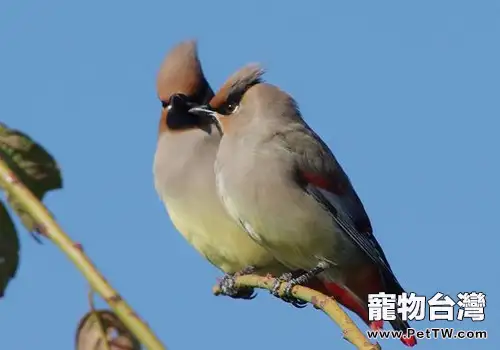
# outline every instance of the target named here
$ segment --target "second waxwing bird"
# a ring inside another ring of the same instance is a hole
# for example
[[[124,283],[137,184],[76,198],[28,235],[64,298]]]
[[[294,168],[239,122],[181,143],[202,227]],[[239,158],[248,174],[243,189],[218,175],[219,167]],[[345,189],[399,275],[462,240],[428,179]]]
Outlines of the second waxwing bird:
[[[368,294],[382,292],[400,294],[404,291],[394,274],[381,247],[373,234],[369,218],[348,177],[328,147],[303,119],[296,102],[292,97],[277,87],[262,81],[263,70],[257,65],[251,65],[244,68],[224,84],[207,106],[192,108],[190,112],[215,118],[223,134],[215,165],[217,190],[228,212],[246,231],[254,240],[272,252],[275,257],[291,269],[310,271],[297,279],[292,279],[289,288],[294,284],[306,282],[315,274],[324,282],[324,288],[346,306],[357,313],[368,323]],[[398,313],[390,323],[395,330],[406,331],[410,325]],[[403,337],[402,342],[410,347],[416,344],[416,339]]]
[[[288,270],[265,249],[251,239],[232,219],[225,211],[216,192],[214,168],[214,163],[220,140],[220,134],[215,128],[211,120],[188,113],[189,108],[209,101],[213,96],[213,92],[204,76],[197,52],[196,41],[186,41],[177,45],[169,52],[162,65],[157,78],[157,92],[163,106],[159,126],[159,132],[153,170],[155,188],[164,204],[175,227],[196,250],[214,265],[227,274],[220,284],[224,293],[236,298],[251,298],[253,290],[249,289],[234,290],[234,282],[229,277],[239,272],[279,275]],[[256,267],[254,271],[246,267]]]

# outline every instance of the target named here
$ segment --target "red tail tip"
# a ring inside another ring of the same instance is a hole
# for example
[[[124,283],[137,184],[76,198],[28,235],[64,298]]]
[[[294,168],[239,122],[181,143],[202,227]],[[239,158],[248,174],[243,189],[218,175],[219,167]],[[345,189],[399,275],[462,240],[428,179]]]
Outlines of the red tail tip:
[[[402,336],[401,340],[406,346],[411,347],[415,346],[417,343],[416,338],[413,336],[409,338],[403,337]]]
[[[384,321],[380,320],[378,321],[372,321],[369,325],[370,329],[373,330],[379,330],[383,329]]]

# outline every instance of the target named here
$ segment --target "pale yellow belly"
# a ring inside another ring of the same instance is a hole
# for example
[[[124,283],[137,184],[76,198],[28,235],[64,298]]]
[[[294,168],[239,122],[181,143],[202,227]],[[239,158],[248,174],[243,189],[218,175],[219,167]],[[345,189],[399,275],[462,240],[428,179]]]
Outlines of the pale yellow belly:
[[[196,250],[214,265],[227,273],[234,273],[248,266],[256,266],[261,274],[270,273],[274,275],[285,272],[281,264],[277,263],[270,253],[256,243],[236,224],[227,216],[215,215],[207,208],[205,214],[194,215],[192,210],[188,212],[184,210],[175,210],[172,205],[168,205],[167,210],[172,221],[175,227]]]

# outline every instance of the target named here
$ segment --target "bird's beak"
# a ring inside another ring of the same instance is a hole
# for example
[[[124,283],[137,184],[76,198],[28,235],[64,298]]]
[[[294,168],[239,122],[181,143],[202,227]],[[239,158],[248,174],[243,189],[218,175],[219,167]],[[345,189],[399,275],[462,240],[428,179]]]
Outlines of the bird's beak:
[[[208,117],[215,125],[221,136],[222,134],[223,136],[223,129],[220,121],[217,116],[217,113],[208,105],[204,105],[196,107],[190,109],[188,112],[201,117]]]

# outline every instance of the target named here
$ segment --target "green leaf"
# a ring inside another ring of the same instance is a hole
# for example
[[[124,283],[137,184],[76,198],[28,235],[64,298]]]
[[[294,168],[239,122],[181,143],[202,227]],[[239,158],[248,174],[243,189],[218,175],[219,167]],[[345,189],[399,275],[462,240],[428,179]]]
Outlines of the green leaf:
[[[5,291],[10,280],[14,278],[16,274],[19,262],[19,256],[20,244],[15,226],[6,208],[2,201],[0,201],[0,298],[4,296]]]
[[[8,128],[5,124],[0,123],[0,155],[7,163],[9,167],[21,182],[38,198],[42,200],[45,194],[50,191],[62,188],[63,184],[61,172],[59,167],[54,158],[40,145],[27,135],[17,130]],[[8,196],[7,198],[13,209],[19,216],[22,222],[30,232],[36,231],[36,225],[34,221],[30,216],[15,199]]]
[[[113,312],[108,310],[97,310],[88,312],[79,323],[76,334],[76,350],[103,350],[107,348],[104,346],[99,323],[95,321],[98,314],[103,331],[109,344],[109,349],[114,350],[141,350],[142,348],[140,343]]]

